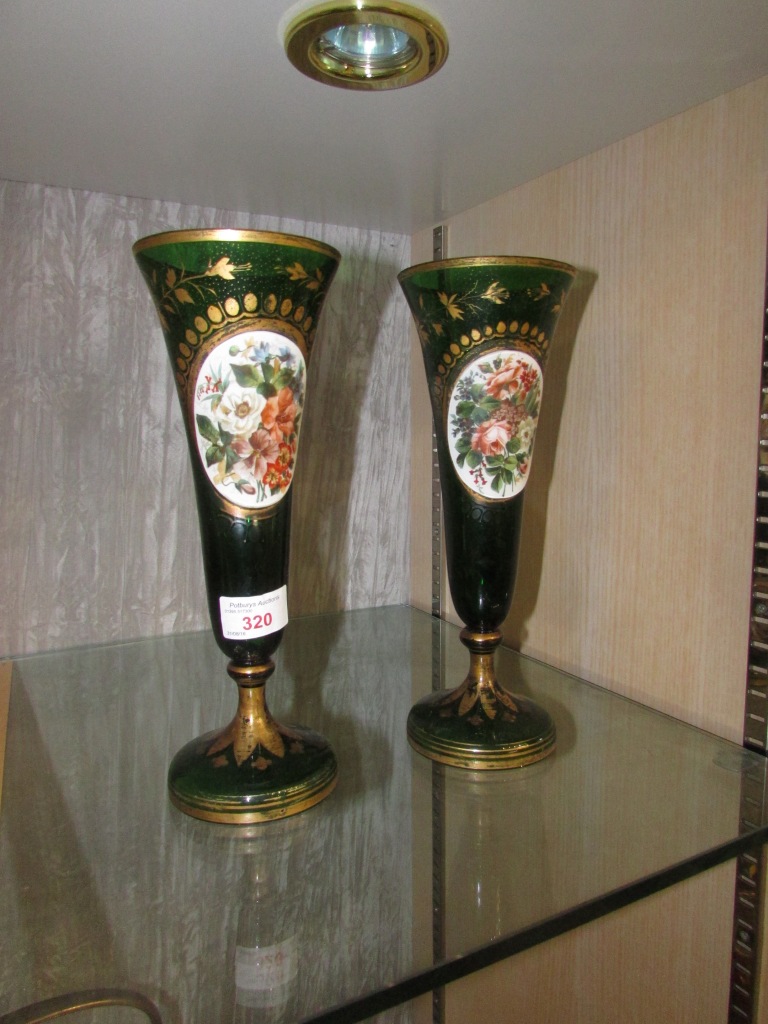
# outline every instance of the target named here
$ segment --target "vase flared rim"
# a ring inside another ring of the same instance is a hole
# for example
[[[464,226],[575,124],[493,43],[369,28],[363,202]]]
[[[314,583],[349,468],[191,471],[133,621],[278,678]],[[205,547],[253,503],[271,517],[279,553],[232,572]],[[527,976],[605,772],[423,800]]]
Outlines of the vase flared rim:
[[[540,267],[559,270],[575,277],[578,269],[569,264],[549,258],[503,255],[501,256],[458,257],[420,263],[403,270],[398,274],[398,281],[402,283],[413,275],[426,272],[447,270],[458,268],[493,267]]]
[[[342,256],[335,248],[314,238],[287,233],[253,229],[197,228],[199,229],[181,229],[164,231],[141,238],[133,244],[132,253],[136,255],[147,250],[165,245],[189,242],[193,243],[208,242],[237,242],[271,244],[311,250],[340,261]]]

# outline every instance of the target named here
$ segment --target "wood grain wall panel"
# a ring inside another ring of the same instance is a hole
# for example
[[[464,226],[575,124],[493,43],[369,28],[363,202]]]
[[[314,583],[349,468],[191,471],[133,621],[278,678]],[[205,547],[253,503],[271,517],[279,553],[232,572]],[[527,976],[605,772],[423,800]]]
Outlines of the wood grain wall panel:
[[[469,1021],[491,1021],[495,1024],[613,1024],[724,1024],[727,1020],[729,960],[723,953],[723,932],[729,937],[732,905],[727,896],[733,885],[733,866],[726,864],[654,896],[448,986],[446,990],[446,1024],[464,1024]]]
[[[528,493],[517,592],[505,630],[507,640],[525,651],[733,740],[741,738],[747,646],[768,191],[768,79],[763,79],[613,145],[453,218],[448,225],[449,256],[512,253],[553,257],[575,263],[581,272],[561,321],[545,379],[544,401]],[[414,563],[414,580],[424,574]]]

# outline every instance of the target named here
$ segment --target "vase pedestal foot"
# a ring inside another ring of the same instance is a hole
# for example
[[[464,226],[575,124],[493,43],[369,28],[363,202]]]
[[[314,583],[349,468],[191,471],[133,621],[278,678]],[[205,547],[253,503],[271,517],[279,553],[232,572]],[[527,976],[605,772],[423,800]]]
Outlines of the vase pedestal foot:
[[[496,680],[493,663],[494,652],[502,638],[500,633],[474,633],[465,629],[461,633],[462,642],[470,649],[470,670],[462,684],[454,690],[432,693],[418,701],[410,711],[407,724],[408,741],[416,751],[430,759],[452,766],[475,770],[496,770],[520,767],[541,760],[554,751],[556,736],[554,722],[547,711],[528,698],[508,693]]]
[[[203,820],[232,824],[250,824],[291,816],[312,807],[331,793],[337,782],[337,762],[331,746],[321,735],[305,727],[280,725],[272,717],[265,702],[265,684],[275,665],[270,661],[264,665],[242,666],[230,663],[228,671],[238,684],[239,701],[237,713],[230,724],[223,729],[203,735],[186,744],[173,758],[168,772],[168,784],[171,801],[183,812]]]

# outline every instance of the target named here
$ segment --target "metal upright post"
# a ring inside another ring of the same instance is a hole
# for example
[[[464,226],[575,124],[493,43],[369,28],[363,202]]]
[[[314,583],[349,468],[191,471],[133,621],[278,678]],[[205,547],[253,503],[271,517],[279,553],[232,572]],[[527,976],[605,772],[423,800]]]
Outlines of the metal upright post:
[[[442,630],[443,599],[442,588],[442,506],[436,434],[433,426],[432,435],[431,497],[431,551],[432,643],[432,690],[443,689],[444,661]],[[432,874],[433,896],[433,961],[438,962],[444,960],[446,955],[445,932],[445,831],[444,780],[442,767],[433,762],[432,769]],[[443,1024],[445,1017],[445,989],[441,986],[432,992],[432,1024]],[[446,231],[442,225],[433,229],[433,261],[446,258]]]
[[[768,754],[768,283],[767,279],[764,312],[763,353],[759,428],[750,632],[743,741],[745,747],[764,755]],[[764,847],[758,846],[736,857],[737,863],[728,1024],[753,1024],[756,1018],[766,863]],[[742,778],[741,824],[745,826],[761,819],[767,796],[762,781],[747,771]]]

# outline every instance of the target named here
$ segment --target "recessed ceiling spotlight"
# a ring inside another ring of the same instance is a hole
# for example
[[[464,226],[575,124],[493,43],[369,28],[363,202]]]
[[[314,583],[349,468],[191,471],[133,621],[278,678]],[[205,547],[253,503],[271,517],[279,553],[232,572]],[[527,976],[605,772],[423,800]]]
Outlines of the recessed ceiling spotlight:
[[[344,88],[371,90],[393,89],[414,84],[434,74],[444,63],[449,50],[445,30],[434,18],[411,6],[389,0],[382,2],[363,0],[346,3],[336,1],[307,9],[289,24],[285,37],[285,48],[289,59],[298,70],[317,81]]]

